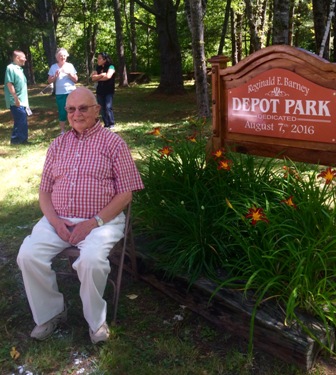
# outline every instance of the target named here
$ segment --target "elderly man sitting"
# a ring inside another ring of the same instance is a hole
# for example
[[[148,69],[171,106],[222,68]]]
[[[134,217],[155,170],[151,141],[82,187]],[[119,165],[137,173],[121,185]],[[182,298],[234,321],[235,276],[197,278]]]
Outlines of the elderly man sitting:
[[[28,300],[36,326],[31,333],[31,337],[42,341],[52,334],[59,323],[66,320],[67,313],[63,295],[58,289],[55,272],[51,267],[52,259],[65,248],[75,244],[80,250],[80,257],[72,264],[78,275],[81,284],[80,293],[84,316],[89,326],[89,335],[93,343],[107,340],[109,336],[109,329],[106,321],[107,305],[103,295],[110,269],[108,257],[110,249],[123,237],[125,218],[123,210],[132,199],[132,192],[143,188],[143,183],[126,144],[118,135],[103,127],[98,120],[100,108],[93,93],[86,88],[80,87],[68,95],[66,106],[69,123],[72,129],[54,140],[47,153],[39,191],[39,203],[44,216],[35,226],[32,232],[22,243],[17,259],[18,264],[21,270]]]

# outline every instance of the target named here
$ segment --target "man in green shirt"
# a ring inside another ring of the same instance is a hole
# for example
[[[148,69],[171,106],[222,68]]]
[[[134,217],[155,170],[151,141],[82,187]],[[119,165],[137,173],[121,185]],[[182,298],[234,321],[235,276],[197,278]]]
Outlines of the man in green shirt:
[[[4,84],[5,82],[4,88],[6,107],[10,109],[13,117],[14,123],[11,139],[11,144],[23,144],[28,143],[28,125],[27,116],[30,112],[28,100],[27,80],[22,68],[26,61],[25,55],[22,51],[14,50],[12,57],[12,63],[7,66],[6,70]]]

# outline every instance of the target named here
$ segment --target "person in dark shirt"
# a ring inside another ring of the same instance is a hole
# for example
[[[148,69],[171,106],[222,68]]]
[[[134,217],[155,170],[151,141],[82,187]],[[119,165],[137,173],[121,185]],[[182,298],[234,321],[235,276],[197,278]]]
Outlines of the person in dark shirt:
[[[97,66],[95,71],[91,75],[92,81],[98,83],[96,90],[97,100],[101,108],[101,113],[105,128],[106,127],[112,129],[114,128],[115,123],[113,111],[113,98],[115,90],[115,68],[112,63],[111,58],[104,52],[100,52],[97,57]]]

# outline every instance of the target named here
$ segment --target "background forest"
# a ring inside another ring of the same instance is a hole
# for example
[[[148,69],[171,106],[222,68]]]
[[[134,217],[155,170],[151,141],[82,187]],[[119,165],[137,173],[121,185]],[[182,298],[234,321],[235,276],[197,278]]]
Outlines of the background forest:
[[[90,74],[94,67],[96,54],[100,51],[105,51],[113,57],[118,73],[120,86],[127,86],[129,82],[130,72],[142,71],[151,76],[160,76],[158,90],[166,94],[180,94],[184,92],[184,75],[196,76],[196,92],[198,99],[199,115],[208,117],[210,113],[208,104],[204,104],[207,93],[206,83],[207,61],[211,56],[224,54],[235,64],[249,54],[261,48],[274,44],[287,44],[302,48],[318,54],[331,61],[336,61],[333,34],[336,24],[335,17],[330,17],[335,6],[335,0],[152,0],[0,0],[0,84],[3,79],[5,68],[10,61],[12,50],[17,49],[23,50],[27,55],[26,74],[31,84],[46,82],[48,67],[55,62],[54,56],[57,47],[66,47],[70,54],[69,61],[74,64],[79,74],[81,83],[88,84]]]

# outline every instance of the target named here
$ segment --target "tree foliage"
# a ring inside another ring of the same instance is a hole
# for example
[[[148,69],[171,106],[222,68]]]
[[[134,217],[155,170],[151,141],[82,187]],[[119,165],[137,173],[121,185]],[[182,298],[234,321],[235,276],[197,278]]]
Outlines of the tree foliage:
[[[27,72],[30,82],[46,80],[49,65],[54,62],[54,54],[56,47],[66,47],[70,54],[69,60],[75,65],[82,82],[86,83],[95,63],[95,57],[100,50],[110,54],[120,75],[136,70],[152,75],[160,75],[160,81],[158,90],[164,93],[176,94],[184,92],[183,76],[195,71],[195,58],[194,47],[198,37],[188,26],[186,8],[190,0],[15,0],[1,0],[0,5],[0,57],[1,81],[6,66],[14,49],[22,49],[28,56]],[[324,36],[329,14],[330,0],[213,0],[207,2],[206,11],[197,21],[199,28],[204,30],[204,56],[205,60],[219,53],[229,56],[234,64],[254,51],[272,44],[291,44],[318,54]],[[333,61],[335,52],[334,41],[329,36],[324,51],[324,57]],[[334,34],[335,22],[334,18],[331,23],[330,35]],[[127,76],[122,81],[127,84]]]

